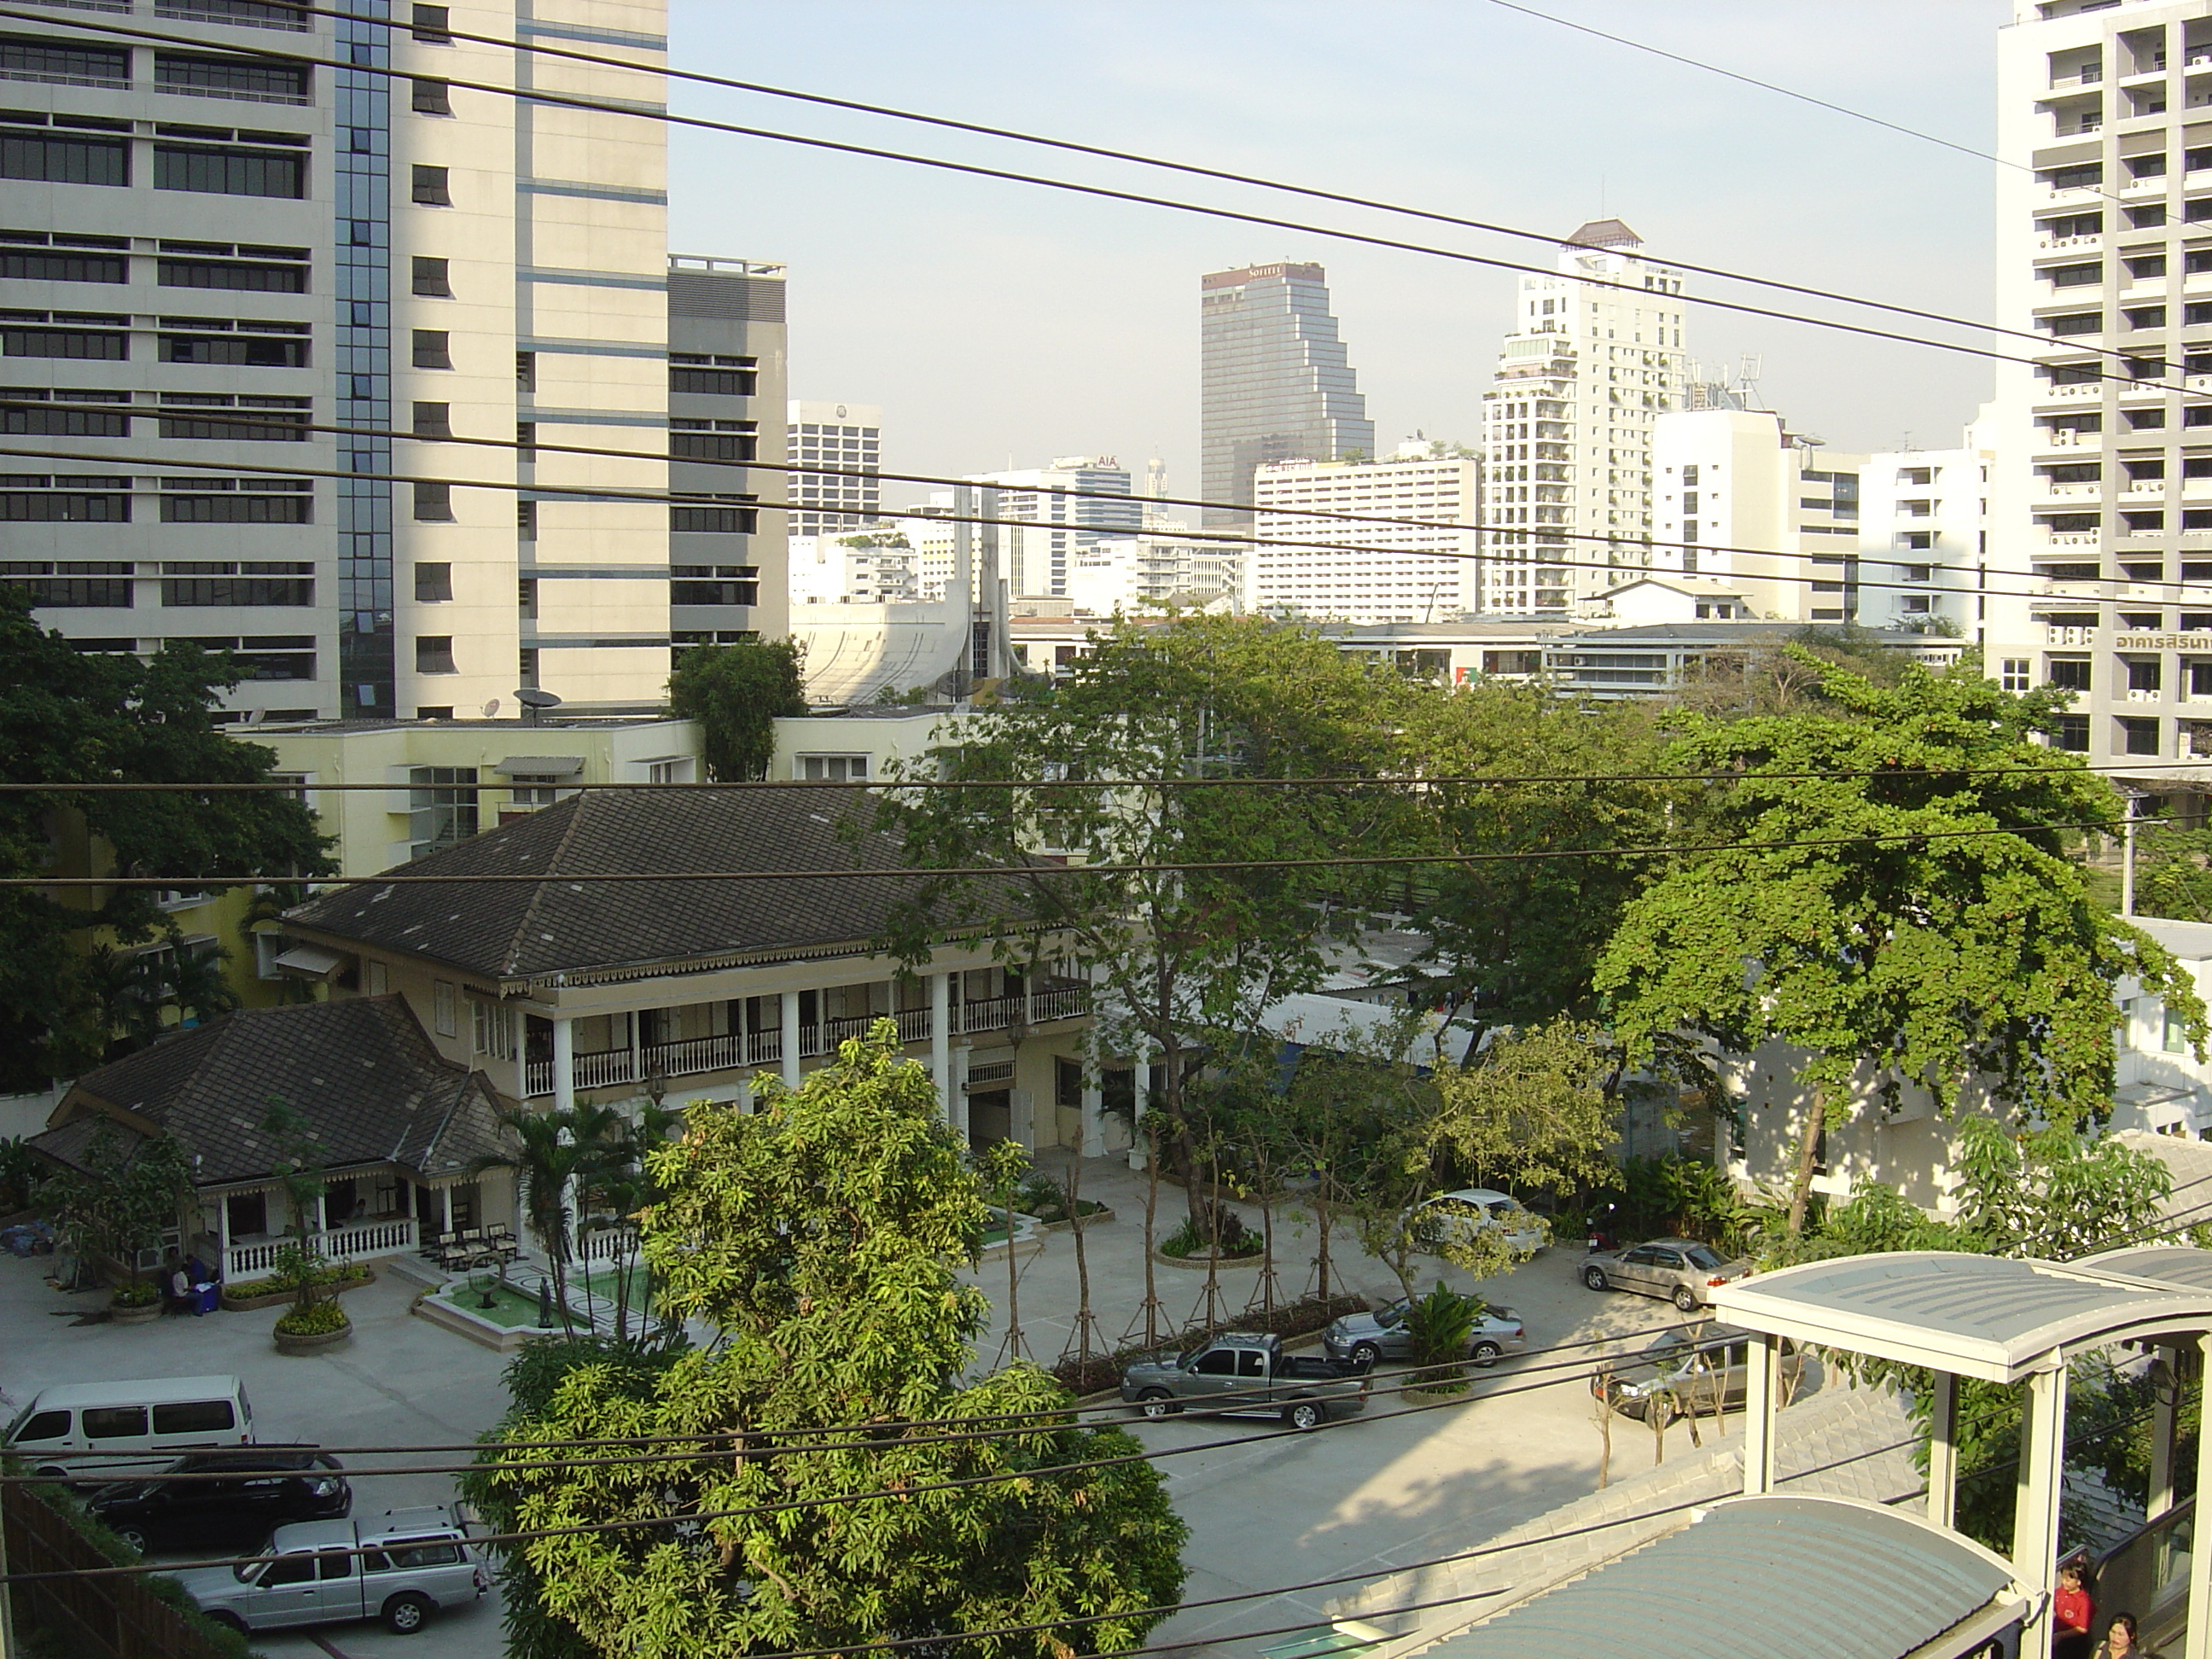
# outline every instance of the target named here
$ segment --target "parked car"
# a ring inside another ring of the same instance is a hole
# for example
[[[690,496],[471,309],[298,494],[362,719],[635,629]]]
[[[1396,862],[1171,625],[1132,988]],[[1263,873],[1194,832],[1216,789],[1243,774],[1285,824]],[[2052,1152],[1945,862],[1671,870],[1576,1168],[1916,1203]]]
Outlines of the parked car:
[[[88,1492],[83,1500],[90,1512],[134,1548],[141,1549],[259,1543],[285,1523],[343,1518],[350,1513],[352,1492],[337,1459],[312,1446],[257,1446],[233,1453],[200,1453],[180,1459],[152,1479],[107,1483]],[[170,1479],[177,1475],[222,1478]]]
[[[1328,1418],[1364,1411],[1370,1384],[1366,1367],[1339,1360],[1285,1354],[1277,1334],[1218,1334],[1186,1356],[1167,1351],[1138,1358],[1124,1370],[1120,1386],[1122,1401],[1139,1406],[1146,1418],[1164,1418],[1188,1409],[1212,1414],[1268,1415],[1299,1430],[1316,1429]]]
[[[1662,1333],[1637,1357],[1603,1366],[1591,1378],[1595,1397],[1609,1398],[1618,1411],[1643,1420],[1647,1418],[1654,1401],[1663,1398],[1670,1415],[1715,1411],[1715,1382],[1719,1381],[1719,1409],[1732,1410],[1742,1407],[1747,1395],[1749,1333],[1741,1328],[1714,1325],[1694,1330],[1671,1329]],[[1794,1341],[1783,1340],[1781,1364],[1786,1388],[1795,1390],[1804,1361]]]
[[[1495,1231],[1502,1233],[1508,1246],[1522,1255],[1533,1255],[1550,1243],[1548,1224],[1509,1194],[1477,1187],[1437,1194],[1414,1208],[1410,1218],[1417,1237],[1424,1241],[1424,1246],[1470,1241],[1479,1231]]]
[[[1626,1249],[1593,1251],[1586,1257],[1581,1275],[1586,1286],[1594,1291],[1618,1289],[1670,1299],[1681,1312],[1692,1312],[1710,1301],[1709,1291],[1750,1274],[1749,1260],[1724,1261],[1710,1245],[1693,1240],[1670,1238],[1644,1243]]]
[[[75,1472],[83,1478],[107,1480],[127,1471],[151,1474],[183,1453],[203,1448],[252,1443],[252,1409],[238,1376],[218,1375],[59,1385],[40,1390],[17,1415],[0,1445],[31,1464],[33,1474],[57,1478]]]
[[[396,1633],[417,1632],[434,1612],[483,1596],[489,1583],[458,1519],[445,1507],[391,1510],[373,1520],[347,1519],[295,1523],[276,1528],[262,1558],[236,1566],[192,1569],[175,1577],[208,1617],[238,1630],[261,1630],[380,1618]]]
[[[1409,1358],[1413,1347],[1406,1321],[1410,1304],[1401,1297],[1371,1312],[1345,1316],[1332,1323],[1323,1334],[1323,1346],[1329,1358],[1369,1367],[1378,1360]],[[1522,1352],[1525,1347],[1525,1328],[1518,1315],[1510,1309],[1485,1303],[1469,1337],[1466,1355],[1477,1366],[1489,1366],[1504,1354]]]

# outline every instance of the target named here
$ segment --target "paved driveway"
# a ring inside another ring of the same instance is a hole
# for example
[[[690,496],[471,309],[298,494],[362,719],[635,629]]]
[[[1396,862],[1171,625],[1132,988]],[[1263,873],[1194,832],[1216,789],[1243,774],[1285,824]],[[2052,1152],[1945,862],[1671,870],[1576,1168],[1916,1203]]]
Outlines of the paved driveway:
[[[332,1447],[462,1444],[495,1423],[506,1400],[498,1378],[506,1359],[407,1313],[416,1286],[392,1278],[346,1295],[343,1303],[357,1329],[351,1342],[323,1355],[288,1358],[275,1352],[270,1330],[281,1309],[168,1318],[134,1328],[75,1322],[80,1313],[102,1305],[103,1295],[59,1295],[44,1283],[46,1261],[0,1255],[0,1412],[8,1417],[35,1391],[50,1384],[181,1375],[235,1373],[245,1382],[259,1439],[309,1441]],[[435,1619],[419,1634],[402,1639],[370,1623],[257,1635],[254,1645],[274,1659],[408,1654],[414,1659],[484,1659],[504,1651],[495,1595]],[[451,1500],[452,1479],[443,1474],[374,1475],[380,1466],[466,1462],[466,1453],[403,1456],[342,1455],[356,1489],[356,1514]]]

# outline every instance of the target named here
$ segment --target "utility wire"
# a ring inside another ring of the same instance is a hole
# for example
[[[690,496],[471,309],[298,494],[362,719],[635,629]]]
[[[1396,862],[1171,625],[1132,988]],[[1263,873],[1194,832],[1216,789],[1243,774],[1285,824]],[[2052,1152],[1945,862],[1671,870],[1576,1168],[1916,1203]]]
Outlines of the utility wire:
[[[442,33],[451,40],[566,61],[872,116],[1243,185],[1555,246],[1563,245],[1557,234],[1167,158],[902,108],[600,54],[448,27]],[[1656,255],[1642,256],[1674,270],[2045,344],[2050,337],[1989,322]],[[1962,146],[1759,81],[1750,83],[1956,149]],[[399,29],[407,24],[332,7],[301,4],[294,8],[303,15]],[[1674,55],[1595,30],[1583,31],[1671,58]],[[1583,27],[1519,6],[1509,7],[1574,29]],[[1997,162],[2001,159],[1966,149],[1962,153]],[[1684,58],[1674,59],[1696,67],[1714,68]]]
[[[1571,282],[1613,291],[1629,291],[1608,278],[1280,217],[876,147],[822,138],[544,90],[439,76],[445,85],[529,102],[657,121],[666,125],[771,141],[831,153],[901,162],[944,172],[1030,185],[1129,204],[1160,208],[1209,218],[1309,234],[1366,246],[1428,255],[1466,264]],[[1833,319],[1820,319],[1738,301],[1701,296],[1692,301],[1717,310],[1822,327],[1864,337],[1914,345],[1989,361],[2033,366],[2034,360],[1978,345],[1939,340]],[[206,40],[74,17],[61,21],[45,14],[0,8],[0,16],[154,42],[205,49]],[[269,47],[225,44],[229,49],[276,60],[410,81],[418,77],[410,71]],[[610,66],[650,76],[662,72],[653,66],[610,60]]]
[[[1607,848],[1566,848],[1475,854],[1415,854],[1272,860],[1076,864],[1044,863],[867,870],[859,869],[564,872],[459,872],[444,875],[292,876],[264,874],[136,877],[15,877],[0,878],[0,888],[173,888],[185,884],[196,890],[257,884],[311,884],[319,887],[440,884],[814,880],[891,880],[914,882],[940,878],[1232,872],[1298,869],[1480,865],[1586,858],[1634,858],[1897,844],[2075,831],[2112,832],[2120,820],[2100,820],[1953,830],[1903,831],[1871,836]],[[2172,817],[2134,818],[2137,827],[2177,822]]]
[[[0,456],[61,461],[80,465],[104,465],[354,481],[368,478],[390,483],[487,489],[544,500],[593,500],[678,507],[724,505],[714,494],[700,491],[544,484],[522,480],[475,478],[389,471],[366,474],[345,468],[100,453],[16,446],[0,447]],[[1391,548],[1364,543],[1212,532],[1189,539],[1225,543],[1249,548],[1276,547],[1505,565],[1534,564],[1553,568],[1614,571],[1628,578],[1677,574],[1644,565],[1551,556],[1516,544],[1500,549]],[[1810,564],[1812,552],[1684,543],[1619,542],[1598,533],[1559,531],[1560,540],[1602,544],[1640,551],[1686,550],[1705,555],[1723,554]],[[1962,597],[2013,597],[2047,601],[2063,600],[2046,592],[1929,582],[1886,581],[1862,576],[1850,585],[1861,590]],[[1406,527],[1498,535],[1530,533],[1530,527],[1481,522],[1464,523],[1332,514],[1325,516]],[[480,439],[422,439],[427,442],[461,442],[497,448],[537,448],[667,463],[670,456],[633,452]],[[1803,574],[1747,572],[1727,577],[1729,581],[1762,580],[1801,586],[1836,578],[1809,568]],[[927,514],[931,521],[1036,529],[1036,521],[954,513]],[[265,425],[290,433],[314,430],[413,440],[416,434],[357,428],[282,426],[246,418],[225,424]],[[680,463],[803,472],[804,466],[751,462],[696,462],[678,457]],[[743,499],[731,504],[755,511],[809,511],[804,505]],[[2212,582],[2179,580],[2155,584],[2179,594],[2196,588],[2212,590]],[[1254,512],[1297,517],[1317,514],[1263,507]],[[1085,491],[1090,495],[1126,503],[1140,498]],[[1571,619],[1561,615],[1557,623],[1571,628]],[[33,404],[15,405],[49,410],[52,405]]]
[[[2179,769],[2212,770],[2212,757],[2202,762],[2106,763],[2059,766],[1838,769],[1798,771],[1650,772],[1646,773],[1261,777],[1160,777],[1067,780],[925,778],[860,780],[744,780],[673,784],[641,781],[579,782],[558,787],[575,793],[679,788],[711,792],[777,791],[872,792],[940,789],[1087,790],[1107,792],[1141,788],[1194,788],[1327,789],[1490,787],[1534,785],[1640,782],[1751,782],[1860,778],[1903,781],[1936,781],[1972,776],[2072,776]],[[0,782],[0,793],[103,793],[163,792],[386,792],[414,787],[405,783],[264,781],[237,782],[144,781]]]

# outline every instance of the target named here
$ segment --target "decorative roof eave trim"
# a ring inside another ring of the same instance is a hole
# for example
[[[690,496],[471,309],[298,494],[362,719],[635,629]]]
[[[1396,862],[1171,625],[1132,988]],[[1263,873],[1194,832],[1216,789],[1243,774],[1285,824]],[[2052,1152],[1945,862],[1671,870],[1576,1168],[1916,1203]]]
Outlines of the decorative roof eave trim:
[[[881,939],[863,939],[799,949],[778,947],[695,957],[652,959],[590,969],[552,970],[535,975],[508,976],[499,981],[502,995],[533,995],[543,990],[625,983],[644,979],[683,977],[734,969],[830,959],[840,957],[889,955],[889,950]],[[1065,931],[1048,923],[1007,928],[992,937],[1012,938]],[[949,932],[933,938],[933,947],[940,947],[966,935]]]

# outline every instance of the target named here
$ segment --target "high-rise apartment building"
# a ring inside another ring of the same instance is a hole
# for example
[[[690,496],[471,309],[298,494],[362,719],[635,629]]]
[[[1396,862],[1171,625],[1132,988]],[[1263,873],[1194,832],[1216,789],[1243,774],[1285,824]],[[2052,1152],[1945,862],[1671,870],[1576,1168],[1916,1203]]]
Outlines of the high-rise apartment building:
[[[1283,262],[1205,274],[1201,280],[1201,495],[1207,502],[1249,503],[1253,473],[1262,464],[1289,460],[1330,461],[1375,454],[1375,434],[1331,309],[1325,274],[1320,264]],[[1216,505],[1205,510],[1205,525],[1247,524],[1250,515]]]
[[[1012,527],[1001,527],[1001,574],[1015,596],[1065,596],[1072,556],[1103,538],[1132,536],[1143,527],[1144,502],[1131,494],[1131,473],[1112,456],[1058,457],[1046,467],[967,475],[970,482],[999,486],[997,518]]]
[[[677,256],[668,261],[669,488],[670,620],[672,649],[789,632],[786,489],[787,354],[784,266],[747,260]],[[765,465],[759,471],[738,464],[757,460]]]
[[[629,106],[659,100],[665,45],[659,0],[571,0],[532,13],[514,3],[413,7],[396,26],[313,15],[276,0],[167,0],[141,22],[174,43],[100,34],[86,7],[40,5],[41,21],[11,23],[0,62],[11,82],[0,214],[6,308],[8,431],[84,457],[11,469],[6,575],[29,586],[44,620],[92,649],[149,651],[167,638],[229,647],[246,677],[231,701],[241,717],[477,715],[532,683],[588,711],[656,704],[668,673],[669,462],[658,438],[669,420],[664,128],[634,114],[525,100],[456,83],[522,84]],[[485,35],[560,32],[635,69],[533,59],[447,34],[453,19]],[[477,448],[445,441],[448,434],[633,450],[635,459]],[[337,70],[249,55],[270,46],[351,65]],[[256,463],[337,476],[256,477]]]
[[[2045,346],[2015,348],[2033,362],[1997,365],[1986,657],[2007,685],[2057,684],[2076,691],[2060,741],[2098,763],[2167,762],[2212,754],[2212,404],[2184,390],[2212,372],[2212,123],[2193,124],[2212,96],[2212,15],[2201,0],[2022,0],[1999,36],[1999,125],[1997,321],[2048,337]],[[2172,775],[2148,771],[2144,781],[2163,790]]]
[[[836,472],[795,471],[788,475],[792,536],[833,537],[877,524],[880,515],[880,406],[796,399],[788,404],[790,461],[796,466],[820,465],[843,469]]]
[[[1480,511],[1480,464],[1471,456],[1435,455],[1424,452],[1383,462],[1280,462],[1261,465],[1253,477],[1258,542],[1244,559],[1243,603],[1248,609],[1357,623],[1449,622],[1475,608],[1477,522]],[[1402,522],[1370,522],[1316,514],[1365,515]],[[1304,538],[1317,545],[1288,545]]]
[[[1560,247],[1557,274],[1524,275],[1518,280],[1518,327],[1504,343],[1493,385],[1485,394],[1486,523],[1496,527],[1483,538],[1482,610],[1513,613],[1565,612],[1577,596],[1592,598],[1651,568],[1656,524],[1652,447],[1657,417],[1681,406],[1686,383],[1685,312],[1680,274],[1641,258],[1642,240],[1619,219],[1583,224]]]

